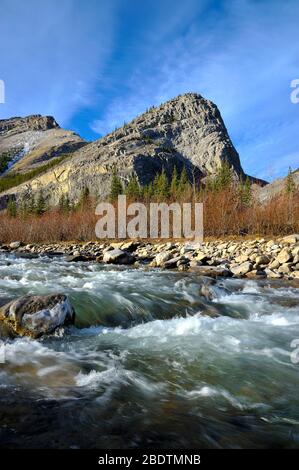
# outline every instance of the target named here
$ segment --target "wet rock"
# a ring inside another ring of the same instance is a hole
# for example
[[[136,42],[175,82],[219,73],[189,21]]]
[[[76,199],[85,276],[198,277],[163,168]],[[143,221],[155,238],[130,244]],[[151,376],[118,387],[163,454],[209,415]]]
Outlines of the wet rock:
[[[126,265],[133,264],[136,260],[134,256],[133,256],[129,253],[119,249],[116,249],[105,252],[103,258],[103,262],[109,264],[121,264]]]
[[[177,256],[173,258],[172,258],[165,262],[163,266],[167,269],[171,269],[175,268],[180,265],[185,264],[188,262],[188,258],[187,260],[184,256]]]
[[[188,265],[186,264],[182,264],[178,266],[178,271],[182,271],[183,272],[188,271]]]
[[[95,256],[89,255],[77,254],[76,254],[69,256],[67,259],[68,262],[86,262],[95,260],[96,258]]]
[[[266,274],[264,270],[259,270],[254,269],[256,270],[249,271],[245,276],[250,279],[254,279],[265,278],[266,276]]]
[[[67,325],[73,324],[75,319],[75,312],[66,295],[60,294],[42,296],[24,296],[7,304],[0,308],[0,322],[3,328],[7,328],[12,334],[19,336],[28,336],[36,338],[46,334],[52,333],[56,328]]]
[[[188,270],[191,272],[193,272],[203,276],[218,277],[218,276],[223,277],[230,277],[231,273],[227,268],[218,266],[217,267],[213,266],[199,266],[197,267],[193,267]]]
[[[217,297],[216,294],[215,290],[211,285],[203,284],[200,289],[200,295],[204,297],[205,299],[210,301]]]

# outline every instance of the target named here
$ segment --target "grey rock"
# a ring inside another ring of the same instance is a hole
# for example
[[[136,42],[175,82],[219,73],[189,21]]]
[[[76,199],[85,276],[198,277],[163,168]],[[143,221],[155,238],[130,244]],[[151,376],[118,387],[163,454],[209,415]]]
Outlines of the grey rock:
[[[43,335],[52,333],[56,328],[67,325],[73,324],[75,319],[75,312],[66,295],[60,294],[40,296],[24,296],[7,304],[0,309],[0,322],[15,335],[22,336],[30,336],[35,338]]]
[[[170,259],[164,263],[164,267],[167,269],[171,269],[175,268],[180,265],[185,264],[189,261],[183,256],[177,256],[175,257]]]
[[[264,254],[262,255],[258,255],[255,260],[255,262],[256,266],[265,265],[269,264],[270,260],[268,256]]]
[[[115,249],[106,252],[103,257],[103,262],[109,264],[122,264],[126,265],[129,264],[133,264],[136,260],[136,258],[129,253],[119,249]]]
[[[231,272],[227,269],[228,268],[216,266],[218,267],[208,266],[199,266],[195,267],[190,267],[188,271],[196,273],[202,276],[218,277],[229,277],[231,276]]]
[[[242,276],[246,274],[252,270],[253,266],[250,262],[247,261],[239,265],[233,266],[230,267],[232,273],[237,276]]]
[[[173,256],[171,252],[165,251],[162,252],[157,254],[154,261],[157,267],[164,266],[166,262],[170,260]]]
[[[16,241],[11,243],[10,243],[9,247],[14,250],[15,249],[17,249],[21,247],[21,243],[20,241]]]
[[[268,268],[267,269],[266,267],[265,272],[268,278],[279,279],[283,277],[283,274],[278,272],[276,272]]]
[[[286,177],[284,178],[279,178],[273,181],[272,183],[262,187],[258,186],[256,188],[255,194],[258,200],[262,202],[266,202],[272,198],[278,195],[284,191],[286,183]],[[293,179],[296,186],[299,187],[299,169],[297,169],[297,170],[293,172]]]
[[[67,259],[68,262],[85,262],[92,261],[96,259],[96,257],[91,255],[76,254],[72,256],[69,256]]]
[[[289,262],[292,258],[293,256],[291,250],[287,248],[283,248],[278,255],[276,259],[281,264],[283,264]]]

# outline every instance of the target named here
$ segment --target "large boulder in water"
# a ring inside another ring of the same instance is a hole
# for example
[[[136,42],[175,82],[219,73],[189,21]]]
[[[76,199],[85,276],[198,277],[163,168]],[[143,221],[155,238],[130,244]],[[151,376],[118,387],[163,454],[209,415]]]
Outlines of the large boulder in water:
[[[75,312],[66,295],[62,294],[52,294],[54,295],[34,296],[24,296],[7,304],[0,308],[0,331],[9,331],[11,336],[29,336],[35,338],[39,337],[43,335],[52,333],[58,327],[69,325],[74,323],[75,316]]]

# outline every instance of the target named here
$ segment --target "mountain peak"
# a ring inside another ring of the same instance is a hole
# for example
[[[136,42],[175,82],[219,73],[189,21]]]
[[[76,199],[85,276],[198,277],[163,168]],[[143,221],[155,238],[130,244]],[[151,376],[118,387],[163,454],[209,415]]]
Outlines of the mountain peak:
[[[141,185],[148,184],[164,169],[169,179],[175,166],[180,173],[185,167],[190,181],[205,182],[205,178],[216,175],[223,162],[228,162],[237,181],[245,178],[238,153],[232,143],[218,108],[213,102],[196,93],[187,93],[178,96],[156,107],[152,107],[144,113],[113,132],[91,143],[80,144],[80,148],[74,152],[71,158],[58,163],[58,168],[51,169],[33,180],[8,191],[18,199],[25,197],[42,189],[50,204],[56,205],[63,194],[67,193],[70,200],[77,201],[85,188],[89,189],[91,196],[104,197],[109,193],[111,178],[116,170],[125,185],[134,173]],[[28,116],[30,125],[41,125],[42,116]],[[56,121],[48,122],[46,117],[46,125],[55,125]],[[58,129],[43,133],[57,133]]]

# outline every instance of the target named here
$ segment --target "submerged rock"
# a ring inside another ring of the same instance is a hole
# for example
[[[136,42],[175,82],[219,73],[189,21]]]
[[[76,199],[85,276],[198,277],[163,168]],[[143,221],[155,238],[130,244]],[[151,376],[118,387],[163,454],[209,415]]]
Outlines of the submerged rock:
[[[9,331],[11,336],[30,336],[36,338],[45,334],[49,334],[59,327],[73,324],[75,319],[75,312],[66,295],[62,294],[52,294],[54,295],[36,296],[25,296],[13,301],[12,301],[0,308],[0,320],[1,330]]]

